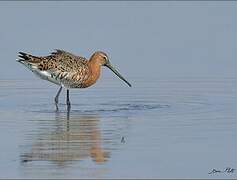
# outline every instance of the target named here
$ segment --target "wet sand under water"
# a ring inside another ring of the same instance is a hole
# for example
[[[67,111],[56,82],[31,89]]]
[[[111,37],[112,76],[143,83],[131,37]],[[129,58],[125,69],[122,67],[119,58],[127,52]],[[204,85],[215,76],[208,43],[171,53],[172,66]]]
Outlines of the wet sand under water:
[[[0,136],[1,140],[0,167],[0,178],[142,178],[237,178],[237,171],[230,172],[224,171],[228,167],[237,169],[236,149],[237,145],[236,139],[237,135],[237,78],[183,78],[151,79],[134,78],[130,89],[120,82],[109,79],[100,82],[92,88],[71,91],[71,98],[72,108],[70,112],[66,112],[65,97],[65,90],[60,97],[59,112],[55,111],[53,100],[58,87],[42,80],[0,80]],[[207,174],[215,169],[223,172]]]

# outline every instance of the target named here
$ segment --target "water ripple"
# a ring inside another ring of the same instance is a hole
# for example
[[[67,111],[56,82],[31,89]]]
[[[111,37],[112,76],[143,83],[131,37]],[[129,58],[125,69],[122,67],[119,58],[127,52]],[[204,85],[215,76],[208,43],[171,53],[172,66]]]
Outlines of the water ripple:
[[[133,112],[144,111],[153,110],[166,108],[170,108],[170,105],[166,104],[159,104],[152,102],[153,103],[149,102],[144,103],[145,102],[141,103],[102,103],[97,105],[93,104],[94,105],[86,104],[72,104],[73,110],[71,110],[75,112],[88,113],[100,113],[106,112],[104,113],[115,112],[128,112],[135,111]],[[36,108],[37,110],[33,110],[30,112],[53,113],[54,111],[47,109],[43,109],[49,107],[49,104],[44,104],[38,105],[38,104],[31,107]],[[66,105],[64,104],[60,104],[61,108],[62,109],[66,109]],[[27,112],[29,109],[30,108],[27,108]]]

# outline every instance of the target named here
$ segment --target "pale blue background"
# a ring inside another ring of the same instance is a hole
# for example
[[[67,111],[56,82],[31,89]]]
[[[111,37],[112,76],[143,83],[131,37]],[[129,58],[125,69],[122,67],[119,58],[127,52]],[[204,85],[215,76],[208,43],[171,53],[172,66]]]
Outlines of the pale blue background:
[[[101,50],[105,51],[110,55],[112,63],[128,78],[135,76],[150,77],[148,76],[162,77],[205,77],[209,76],[214,77],[232,77],[236,75],[237,40],[236,36],[237,28],[237,2],[134,2],[46,2],[0,2],[0,61],[2,65],[0,67],[0,76],[2,79],[27,78],[35,78],[19,64],[15,62],[18,51],[24,51],[39,55],[46,55],[55,48],[61,48],[86,57],[88,58],[95,50]],[[104,71],[103,76],[111,76],[110,71]]]
[[[48,2],[44,1],[34,2],[0,2],[0,143],[0,178],[128,178],[220,178],[225,179],[237,177],[237,170],[233,173],[208,174],[212,169],[223,170],[227,167],[237,169],[236,151],[237,147],[237,70],[237,45],[237,2],[196,2],[98,2]],[[60,96],[59,113],[55,112],[54,99],[58,86],[36,78],[31,72],[15,61],[19,50],[38,55],[47,55],[56,48],[61,48],[88,58],[96,50],[102,50],[108,53],[113,63],[134,87],[130,88],[107,69],[103,69],[102,76],[94,86],[84,89],[74,89],[69,92],[72,106],[70,120],[66,119],[65,89]],[[110,154],[108,161],[102,164],[94,162],[91,153],[87,150],[84,156],[79,156],[80,151],[87,148],[91,141],[98,143]],[[45,150],[53,155],[63,152],[60,157],[66,158],[68,154],[74,157],[73,161],[67,159],[63,164],[48,158],[42,159]],[[76,138],[66,140],[64,146],[54,146],[66,134]],[[85,131],[90,140],[86,141],[79,138]],[[23,155],[28,155],[30,162],[22,162]],[[98,130],[98,141],[90,138]],[[121,137],[125,137],[125,143],[121,143]],[[98,122],[93,125],[92,118]]]

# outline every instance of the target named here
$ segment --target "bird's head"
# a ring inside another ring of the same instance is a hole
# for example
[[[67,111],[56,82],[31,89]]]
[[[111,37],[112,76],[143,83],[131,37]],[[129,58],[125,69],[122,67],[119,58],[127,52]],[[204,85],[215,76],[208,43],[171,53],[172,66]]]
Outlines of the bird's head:
[[[106,53],[105,53],[101,51],[98,51],[94,53],[91,58],[92,59],[98,64],[102,66],[103,66],[108,63],[109,63],[109,59]]]
[[[131,84],[126,80],[123,77],[112,65],[110,62],[107,54],[101,51],[99,51],[95,52],[92,56],[91,59],[94,59],[96,62],[97,63],[102,66],[106,66],[107,67],[112,71],[121,79],[130,87],[131,87]]]

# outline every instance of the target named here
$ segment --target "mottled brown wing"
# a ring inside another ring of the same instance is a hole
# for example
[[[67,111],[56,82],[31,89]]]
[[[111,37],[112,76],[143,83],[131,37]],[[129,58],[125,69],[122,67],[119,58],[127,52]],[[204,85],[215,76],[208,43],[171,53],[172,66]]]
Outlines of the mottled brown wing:
[[[86,65],[86,58],[78,56],[76,56],[68,52],[61,50],[57,50],[57,51],[52,53],[49,57],[52,58],[55,64],[56,65],[58,70],[69,72],[76,71],[80,68]]]
[[[84,83],[82,82],[86,81],[89,76],[89,69],[88,67],[86,58],[78,56],[76,56],[68,52],[61,50],[57,50],[57,51],[52,53],[51,55],[47,57],[48,61],[48,66],[47,71],[51,73],[56,79],[60,79],[60,81],[70,87],[79,87]]]
[[[69,52],[62,50],[58,49],[54,49],[57,50],[53,52],[52,51],[51,56],[58,57],[70,58],[75,59],[79,57],[80,59],[80,57],[73,54]],[[83,59],[85,59],[84,57]]]

